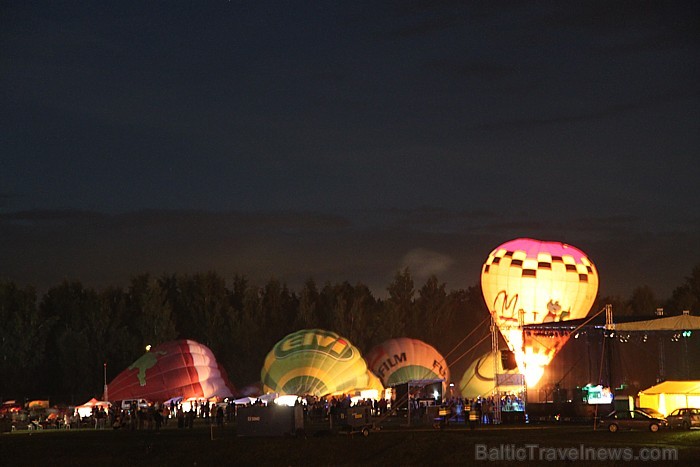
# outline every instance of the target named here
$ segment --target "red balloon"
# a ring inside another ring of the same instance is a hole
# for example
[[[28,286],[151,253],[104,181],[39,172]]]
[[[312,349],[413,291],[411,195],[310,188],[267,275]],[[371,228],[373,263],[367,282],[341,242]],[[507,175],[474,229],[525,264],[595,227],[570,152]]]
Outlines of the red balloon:
[[[219,364],[209,348],[193,340],[178,340],[159,345],[147,352],[121,373],[108,385],[109,399],[115,401],[121,400],[144,399],[151,401],[162,401],[177,397],[189,398],[232,397],[234,388],[229,381],[225,371]]]

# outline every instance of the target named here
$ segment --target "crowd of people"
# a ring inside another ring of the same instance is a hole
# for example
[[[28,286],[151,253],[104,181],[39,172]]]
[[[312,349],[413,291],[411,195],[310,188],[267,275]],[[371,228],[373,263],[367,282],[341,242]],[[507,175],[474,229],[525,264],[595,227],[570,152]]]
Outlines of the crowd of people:
[[[178,428],[192,428],[195,419],[202,419],[208,423],[223,426],[225,420],[232,421],[235,410],[233,403],[217,403],[205,401],[196,401],[185,404],[179,402],[147,404],[135,401],[116,405],[97,405],[86,411],[72,407],[31,409],[18,407],[0,414],[0,419],[14,430],[68,429],[91,428],[98,429],[153,430],[157,431],[171,423],[175,423]]]
[[[180,429],[192,428],[197,418],[207,424],[222,426],[235,420],[237,408],[233,401],[219,402],[200,401],[182,402],[171,401],[164,403],[149,404],[144,401],[128,401],[119,405],[95,405],[89,414],[82,416],[76,408],[55,409],[50,411],[32,411],[20,409],[0,415],[4,419],[11,421],[13,427],[20,429],[62,429],[91,428],[98,429],[159,431],[163,426],[173,425]],[[440,405],[435,401],[411,398],[408,403],[383,399],[353,399],[347,396],[321,398],[311,397],[297,399],[297,405],[303,405],[304,420],[315,422],[338,419],[343,411],[351,407],[363,406],[368,408],[373,417],[381,417],[402,412],[397,407],[410,408],[413,422],[417,422],[433,413],[428,407],[439,406],[441,423],[467,423],[472,426],[494,424],[495,418],[496,400],[500,401],[500,412],[524,412],[524,400],[514,395],[508,395],[500,398],[488,397],[470,399],[454,397],[444,400]],[[258,399],[251,405],[267,405],[262,400]]]
[[[331,419],[337,420],[340,413],[350,407],[364,406],[369,408],[373,417],[380,417],[390,414],[402,414],[400,407],[407,409],[409,404],[412,415],[412,423],[419,423],[424,418],[431,414],[430,407],[440,408],[444,415],[440,418],[453,423],[469,423],[475,425],[488,425],[496,423],[495,417],[496,401],[499,400],[501,413],[519,413],[524,421],[525,401],[517,395],[509,394],[498,398],[490,397],[464,398],[454,397],[439,401],[432,399],[411,398],[408,403],[394,400],[380,399],[353,399],[348,396],[321,398],[308,397],[304,399],[299,398],[297,403],[303,405],[305,419],[311,421],[318,421]]]
[[[517,413],[521,417],[505,417],[510,421],[525,420],[525,401],[516,395],[505,395],[497,399],[492,396],[472,398],[464,398],[454,397],[446,399],[439,407],[438,418],[441,424],[452,423],[468,423],[473,427],[480,425],[490,425],[496,423],[496,415],[497,401],[500,401],[501,421],[504,413]],[[410,399],[413,420],[419,420],[431,413],[429,407],[437,405],[431,401],[423,401],[419,399]]]
[[[308,397],[302,402],[301,398],[299,401],[304,407],[304,415],[307,420],[314,421],[318,421],[330,418],[337,419],[340,413],[347,408],[355,406],[364,406],[369,407],[373,416],[379,416],[388,412],[388,402],[385,398],[380,400],[366,398],[353,401],[353,399],[348,396],[339,397],[333,396],[329,398],[324,398]]]
[[[206,423],[223,426],[225,420],[232,421],[234,409],[233,403],[217,403],[205,401],[196,401],[187,404],[171,401],[170,403],[141,405],[133,402],[128,408],[123,407],[119,410],[109,410],[109,416],[110,426],[114,429],[147,430],[159,431],[162,426],[167,426],[171,423],[175,423],[178,428],[192,428],[196,419],[203,419]]]

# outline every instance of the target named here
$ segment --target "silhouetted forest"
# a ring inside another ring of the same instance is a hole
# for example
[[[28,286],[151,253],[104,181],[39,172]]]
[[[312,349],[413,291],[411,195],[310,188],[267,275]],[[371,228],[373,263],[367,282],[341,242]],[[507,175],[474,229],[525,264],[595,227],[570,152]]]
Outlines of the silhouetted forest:
[[[32,287],[20,287],[9,281],[0,281],[0,399],[42,398],[57,402],[76,403],[101,394],[103,387],[103,363],[107,363],[108,382],[145,352],[145,346],[182,338],[192,339],[209,346],[227,371],[232,382],[239,388],[258,381],[264,358],[275,343],[288,333],[305,328],[320,328],[334,331],[348,339],[364,352],[388,338],[406,336],[420,339],[434,346],[444,355],[451,353],[456,358],[488,332],[488,314],[479,285],[451,291],[433,275],[422,285],[416,285],[409,270],[397,271],[387,290],[387,298],[379,299],[363,284],[338,283],[319,286],[310,278],[299,291],[290,290],[283,282],[272,278],[264,285],[251,284],[245,277],[237,275],[229,285],[216,271],[192,275],[134,276],[126,287],[110,287],[97,291],[77,281],[66,281],[50,289],[40,298]],[[611,302],[616,316],[652,316],[657,307],[663,307],[669,316],[689,309],[696,316],[700,310],[700,263],[668,299],[659,300],[648,285],[637,287],[631,297],[598,297],[593,312]],[[451,370],[456,381],[461,376],[463,361]],[[463,338],[480,325],[481,329],[464,342]],[[489,349],[488,338],[482,348]]]

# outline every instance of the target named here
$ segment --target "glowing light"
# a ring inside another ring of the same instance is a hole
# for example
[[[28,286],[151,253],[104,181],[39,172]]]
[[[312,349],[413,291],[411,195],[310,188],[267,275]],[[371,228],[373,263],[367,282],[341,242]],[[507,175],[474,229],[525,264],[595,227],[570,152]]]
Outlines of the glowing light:
[[[657,405],[659,406],[658,411],[662,413],[665,416],[667,416],[666,402],[666,398],[664,393],[662,393],[658,395],[659,404]]]
[[[517,362],[519,368],[525,376],[525,381],[528,386],[533,386],[537,384],[543,375],[545,367],[552,359],[546,355],[535,352],[532,346],[523,346],[523,352],[515,352],[516,364]],[[519,358],[520,353],[520,363],[518,363]]]
[[[352,396],[350,399],[352,403],[352,405],[356,405],[363,401],[368,399],[375,400],[379,400],[380,395],[378,390],[374,389],[365,390],[359,391],[359,395]]]
[[[367,399],[378,400],[380,396],[379,395],[380,391],[377,389],[368,389],[366,390],[361,390],[360,393],[360,397],[363,399]]]
[[[609,387],[604,387],[601,385],[595,385],[589,384],[583,388],[587,391],[586,400],[588,404],[609,404],[613,402],[614,397]]]
[[[306,401],[299,398],[299,396],[293,395],[281,395],[274,400],[274,404],[282,406],[294,406],[298,400],[306,406]]]

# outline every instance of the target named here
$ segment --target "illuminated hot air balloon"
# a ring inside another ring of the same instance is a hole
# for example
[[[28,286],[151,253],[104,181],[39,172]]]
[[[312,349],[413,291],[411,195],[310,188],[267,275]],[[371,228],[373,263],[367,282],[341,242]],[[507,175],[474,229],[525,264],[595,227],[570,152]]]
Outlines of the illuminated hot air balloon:
[[[373,348],[365,357],[370,368],[380,379],[385,386],[391,386],[412,381],[434,379],[443,379],[443,391],[450,377],[449,370],[442,355],[433,347],[426,343],[417,339],[407,338],[394,338],[386,341]]]
[[[535,385],[541,377],[545,367],[568,339],[566,335],[545,337],[533,335],[523,337],[521,325],[582,318],[588,313],[595,299],[598,286],[598,275],[594,265],[581,250],[563,243],[521,238],[504,243],[492,251],[482,268],[481,280],[482,290],[486,303],[509,347],[514,351],[518,367],[525,376],[528,385]]]
[[[367,389],[372,384],[365,361],[362,357],[359,350],[346,339],[333,332],[319,329],[304,329],[288,335],[278,342],[268,354],[261,372],[264,393],[274,392],[283,395],[313,395],[319,397],[331,394],[349,393],[359,389]]]
[[[493,352],[488,352],[474,360],[469,366],[465,372],[460,382],[460,391],[463,397],[472,399],[482,396],[487,396],[492,394],[496,385],[494,377],[494,369]],[[499,384],[499,390],[506,392],[512,392],[517,393],[522,387],[521,375],[516,369],[512,370],[507,370],[503,368],[500,351],[498,357],[498,374],[503,375],[502,379]]]
[[[193,340],[180,340],[164,343],[152,348],[116,377],[108,386],[110,400],[146,399],[152,401],[162,401],[177,397],[189,398],[232,397],[232,387],[223,368],[218,364],[215,357],[209,348]]]

